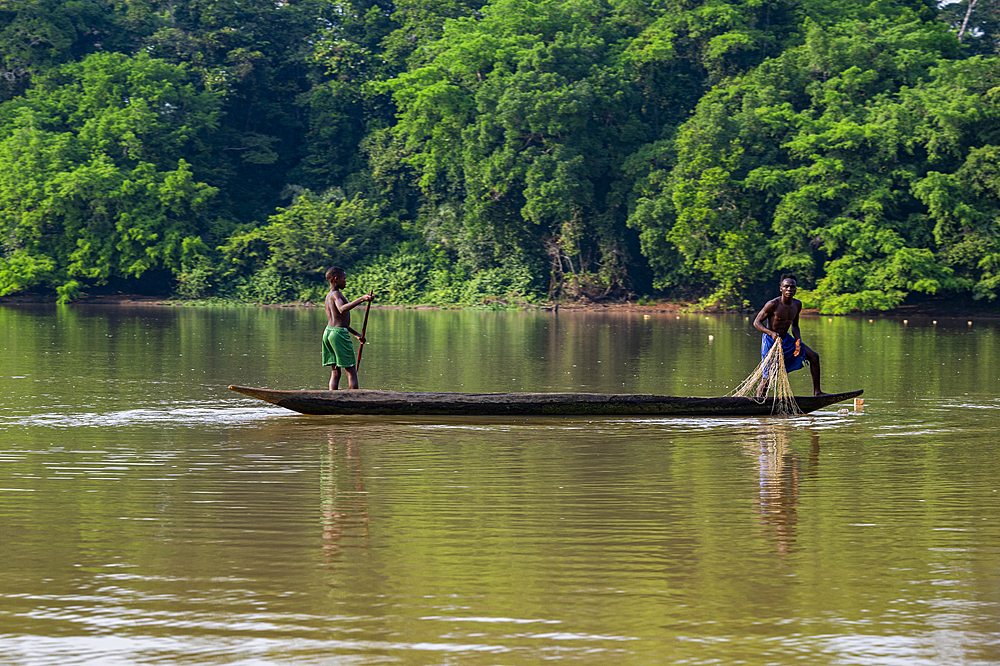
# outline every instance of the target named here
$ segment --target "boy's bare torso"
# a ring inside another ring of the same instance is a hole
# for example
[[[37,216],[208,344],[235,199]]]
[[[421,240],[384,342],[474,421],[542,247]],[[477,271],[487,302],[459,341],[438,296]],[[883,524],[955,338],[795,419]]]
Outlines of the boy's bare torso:
[[[339,289],[331,289],[326,296],[325,301],[325,309],[327,314],[329,326],[334,327],[349,328],[351,319],[349,310],[342,312],[338,306],[342,306],[347,304],[346,300]]]

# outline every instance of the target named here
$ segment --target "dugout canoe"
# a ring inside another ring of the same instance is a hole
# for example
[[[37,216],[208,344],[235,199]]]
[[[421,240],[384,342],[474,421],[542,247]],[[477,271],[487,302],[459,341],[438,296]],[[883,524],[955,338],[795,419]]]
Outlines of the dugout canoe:
[[[554,415],[579,416],[770,416],[773,409],[773,397],[761,400],[742,397],[683,397],[642,394],[558,393],[446,393],[379,390],[278,390],[230,385],[231,390],[304,414],[313,415],[382,415],[405,416],[440,415],[469,416],[543,416]],[[862,395],[862,390],[819,396],[795,396],[799,409],[806,413]]]

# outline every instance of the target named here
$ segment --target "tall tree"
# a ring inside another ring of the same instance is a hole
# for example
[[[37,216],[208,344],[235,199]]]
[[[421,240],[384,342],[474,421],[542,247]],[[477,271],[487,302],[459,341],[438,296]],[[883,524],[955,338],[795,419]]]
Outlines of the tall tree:
[[[831,312],[894,307],[910,292],[958,287],[947,264],[933,253],[932,223],[909,187],[935,165],[950,168],[966,149],[971,135],[959,129],[980,104],[976,95],[935,96],[944,82],[935,66],[958,53],[956,39],[932,23],[877,20],[866,23],[848,23],[829,30],[813,27],[804,46],[790,50],[751,73],[707,94],[677,137],[678,162],[669,175],[651,179],[631,221],[638,228],[662,280],[695,280],[711,283],[716,301],[739,305],[749,285],[776,270],[794,270],[816,286],[811,302]],[[678,250],[671,266],[656,256],[665,241]]]
[[[133,58],[115,54],[95,54],[77,63],[66,65],[40,76],[26,96],[0,105],[0,218],[0,295],[40,285],[56,287],[63,299],[72,299],[86,284],[118,277],[139,277],[152,268],[180,271],[184,264],[206,250],[204,239],[214,236],[209,205],[217,190],[196,179],[191,165],[177,155],[200,155],[218,124],[220,97],[199,90],[186,68],[170,65],[143,55]]]
[[[650,139],[651,126],[644,120],[639,89],[622,70],[623,43],[637,31],[614,6],[603,2],[568,3],[555,1],[500,0],[484,8],[478,17],[449,21],[427,64],[402,74],[392,85],[400,114],[396,132],[407,140],[408,160],[421,174],[421,183],[430,205],[424,222],[437,241],[454,250],[471,270],[510,262],[533,266],[537,275],[545,265],[601,290],[620,287],[627,277],[628,249],[621,212],[621,162],[629,149]],[[461,211],[452,219],[458,226],[440,224],[442,209]]]
[[[306,149],[304,139],[308,119],[300,97],[311,89],[320,69],[313,59],[313,44],[320,33],[337,20],[338,6],[319,0],[300,0],[293,2],[275,2],[268,0],[173,0],[166,6],[167,20],[146,40],[145,48],[152,56],[188,67],[202,77],[203,85],[224,98],[223,116],[213,139],[218,147],[215,181],[221,184],[220,203],[241,222],[260,221],[282,200],[281,194]]]
[[[962,0],[943,4],[940,11],[940,18],[951,26],[955,30],[957,37],[969,55],[996,55],[1000,50],[1000,5],[992,0]]]

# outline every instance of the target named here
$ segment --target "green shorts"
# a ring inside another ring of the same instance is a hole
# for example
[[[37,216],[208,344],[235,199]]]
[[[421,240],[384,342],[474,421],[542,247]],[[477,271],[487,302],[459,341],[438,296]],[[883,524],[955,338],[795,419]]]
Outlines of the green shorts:
[[[347,328],[327,326],[324,332],[322,342],[322,357],[324,366],[331,366],[335,365],[344,368],[353,367],[356,363],[352,341]]]

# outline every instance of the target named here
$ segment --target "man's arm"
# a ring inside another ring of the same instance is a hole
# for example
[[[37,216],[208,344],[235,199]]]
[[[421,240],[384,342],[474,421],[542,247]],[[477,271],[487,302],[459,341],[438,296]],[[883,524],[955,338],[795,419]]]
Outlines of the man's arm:
[[[795,315],[791,324],[790,331],[795,339],[799,340],[801,337],[799,326],[799,318],[802,308],[802,303],[797,299],[793,301],[793,306],[795,310]]]
[[[801,335],[799,327],[799,315],[803,306],[800,301],[795,300],[794,303],[796,314],[791,324],[790,331],[795,341],[795,348],[792,356],[799,356],[801,349]]]
[[[775,308],[775,303],[773,300],[767,302],[758,314],[753,323],[754,327],[759,331],[766,335],[770,336],[776,340],[779,338],[778,333],[767,327],[768,326],[764,323],[771,318]]]

